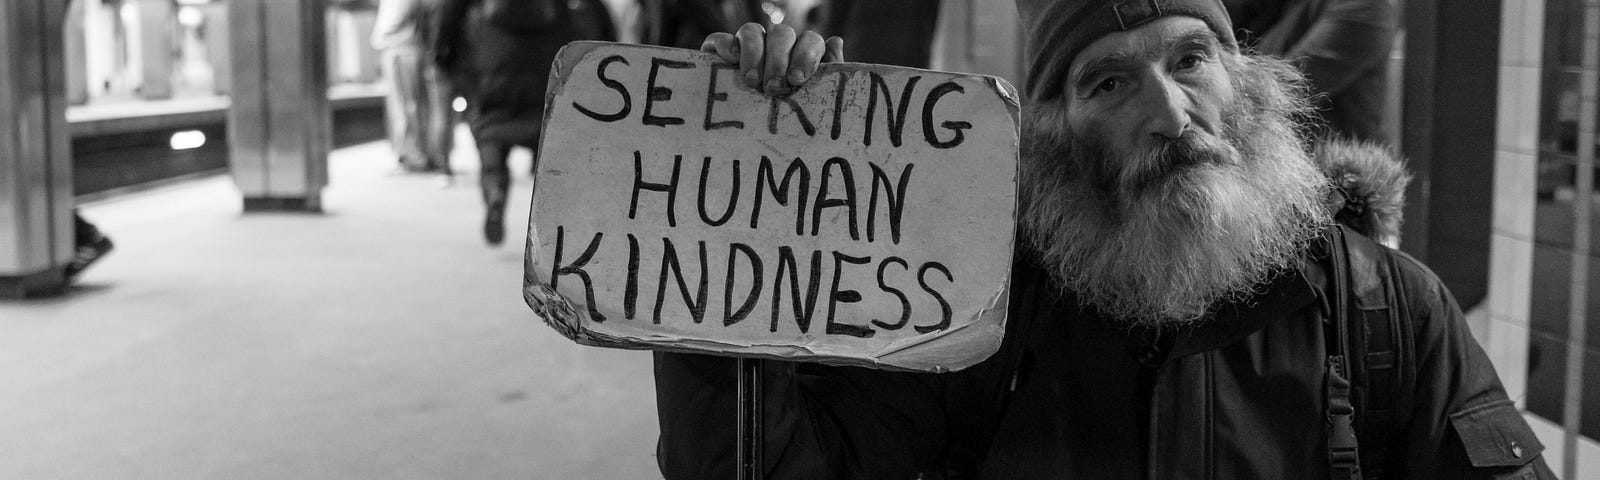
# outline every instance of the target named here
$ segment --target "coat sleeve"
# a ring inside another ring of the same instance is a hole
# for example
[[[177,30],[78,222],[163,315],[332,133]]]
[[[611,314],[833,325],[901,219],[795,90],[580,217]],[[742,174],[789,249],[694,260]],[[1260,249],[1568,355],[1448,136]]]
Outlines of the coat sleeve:
[[[765,361],[764,412],[766,478],[774,480],[809,479],[913,479],[935,463],[947,437],[938,375]],[[735,478],[737,364],[735,359],[694,354],[656,352],[654,358],[659,427],[658,463],[665,480]]]
[[[1387,60],[1393,44],[1398,14],[1392,0],[1329,0],[1313,21],[1306,33],[1287,50],[1282,57],[1293,62],[1306,74],[1316,91],[1332,95],[1341,93],[1370,68]]]
[[[1409,256],[1396,254],[1401,285],[1404,290],[1415,336],[1416,387],[1408,437],[1404,478],[1499,479],[1535,480],[1555,478],[1542,456],[1543,447],[1504,390],[1493,365],[1471,334],[1458,305],[1444,286],[1431,272]]]

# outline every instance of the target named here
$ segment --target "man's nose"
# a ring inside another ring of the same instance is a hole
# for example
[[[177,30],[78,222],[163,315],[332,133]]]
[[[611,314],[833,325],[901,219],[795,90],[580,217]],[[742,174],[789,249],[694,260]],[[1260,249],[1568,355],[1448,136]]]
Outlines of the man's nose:
[[[1191,127],[1189,98],[1172,78],[1158,78],[1149,88],[1145,89],[1143,107],[1146,117],[1145,128],[1150,135],[1166,139],[1177,139]]]

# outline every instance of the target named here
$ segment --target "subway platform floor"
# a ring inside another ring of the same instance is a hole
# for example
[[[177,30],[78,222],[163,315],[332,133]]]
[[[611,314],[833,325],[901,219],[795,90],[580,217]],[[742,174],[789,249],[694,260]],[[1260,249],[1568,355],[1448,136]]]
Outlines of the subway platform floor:
[[[65,296],[0,304],[0,479],[659,479],[652,454],[657,433],[649,353],[579,347],[547,327],[523,304],[519,293],[530,181],[528,153],[517,152],[507,245],[489,248],[482,240],[475,154],[460,140],[454,159],[462,174],[455,185],[441,189],[436,176],[392,175],[395,163],[386,142],[364,144],[332,152],[323,214],[241,213],[240,197],[227,176],[201,179],[88,204],[81,213],[113,237],[117,249],[85,273]]]

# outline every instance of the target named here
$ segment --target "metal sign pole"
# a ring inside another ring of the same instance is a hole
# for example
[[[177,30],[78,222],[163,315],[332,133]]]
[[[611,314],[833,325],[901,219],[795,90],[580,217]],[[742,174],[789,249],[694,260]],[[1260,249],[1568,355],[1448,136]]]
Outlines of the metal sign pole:
[[[737,449],[737,480],[760,480],[764,478],[762,451],[764,440],[762,414],[763,399],[762,392],[763,368],[765,360],[752,358],[737,358],[738,378],[738,391],[737,400],[739,410],[737,428],[739,439]]]

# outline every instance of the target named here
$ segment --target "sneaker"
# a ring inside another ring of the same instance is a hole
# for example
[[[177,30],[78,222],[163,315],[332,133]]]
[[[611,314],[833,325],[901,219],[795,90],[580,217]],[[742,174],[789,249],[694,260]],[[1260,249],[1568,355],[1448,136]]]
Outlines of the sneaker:
[[[112,250],[113,244],[108,237],[102,236],[87,244],[77,246],[73,258],[66,266],[64,272],[67,278],[73,278]]]

